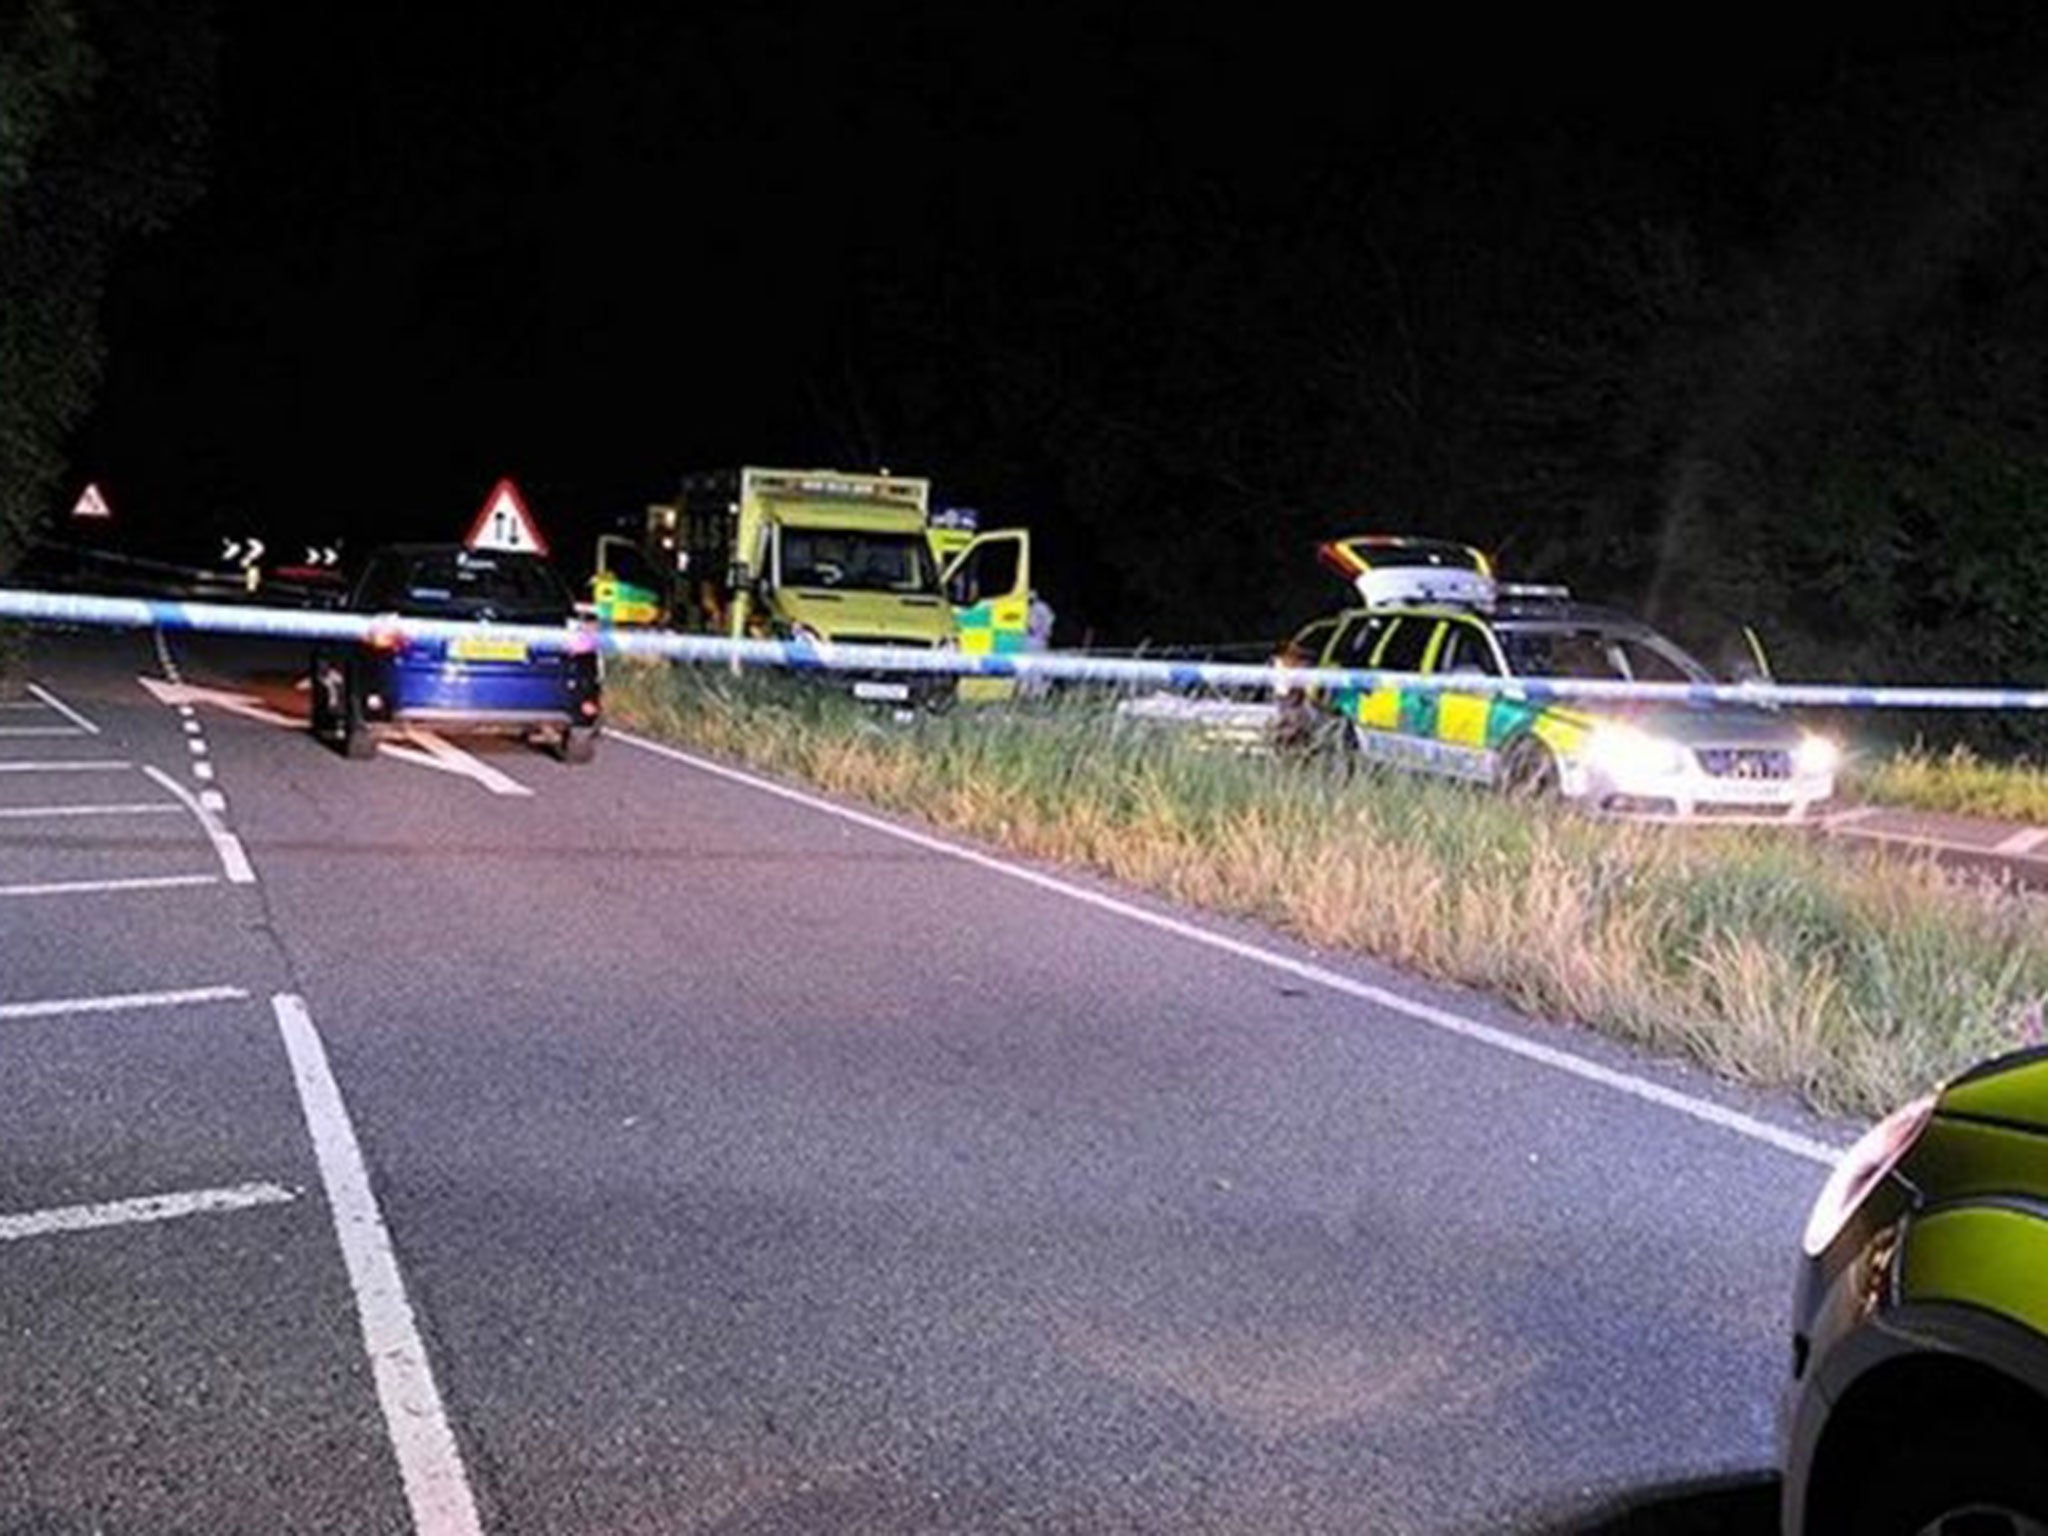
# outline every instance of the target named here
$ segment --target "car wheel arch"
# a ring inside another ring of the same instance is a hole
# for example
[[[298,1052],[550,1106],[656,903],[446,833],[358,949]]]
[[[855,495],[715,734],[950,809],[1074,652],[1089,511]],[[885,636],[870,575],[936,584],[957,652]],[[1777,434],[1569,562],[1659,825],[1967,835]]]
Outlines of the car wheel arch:
[[[1848,1520],[1873,1466],[1900,1455],[1901,1423],[1917,1426],[1907,1433],[1908,1442],[1928,1447],[1931,1437],[1918,1425],[1958,1431],[1979,1423],[2010,1427],[2048,1447],[2048,1398],[2037,1387],[1969,1355],[1933,1351],[1893,1356],[1869,1368],[1848,1385],[1831,1406],[1806,1479],[1803,1518],[1798,1528],[1815,1534],[1849,1528]]]

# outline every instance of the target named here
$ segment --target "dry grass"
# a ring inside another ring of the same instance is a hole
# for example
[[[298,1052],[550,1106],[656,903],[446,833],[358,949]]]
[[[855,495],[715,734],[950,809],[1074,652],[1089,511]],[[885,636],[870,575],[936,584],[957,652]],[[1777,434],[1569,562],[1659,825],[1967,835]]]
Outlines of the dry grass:
[[[2048,825],[2048,766],[2026,760],[1999,762],[1979,758],[1967,746],[1956,746],[1943,755],[1916,745],[1850,770],[1845,779],[1844,791],[1857,799],[1935,811]]]
[[[1794,1088],[1823,1110],[1876,1113],[1973,1060],[2007,1047],[2022,1010],[2048,992],[2048,928],[2038,902],[1986,884],[1959,884],[1921,859],[1853,852],[1752,829],[1690,833],[1600,822],[1562,810],[1530,813],[1486,794],[1400,776],[1358,775],[1202,751],[1175,737],[1080,709],[970,710],[905,726],[880,721],[819,690],[658,667],[618,669],[609,693],[615,717],[631,726],[1047,861],[1083,867],[1190,905],[1264,921],[1322,947],[1372,955],[1424,975],[1479,986],[1534,1014],[1577,1019],[1653,1049],[1685,1053],[1729,1077]]]

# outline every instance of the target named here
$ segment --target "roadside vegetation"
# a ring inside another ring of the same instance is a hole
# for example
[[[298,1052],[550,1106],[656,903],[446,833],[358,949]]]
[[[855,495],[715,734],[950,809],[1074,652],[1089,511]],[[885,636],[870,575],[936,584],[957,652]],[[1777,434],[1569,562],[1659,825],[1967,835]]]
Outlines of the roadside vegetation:
[[[819,688],[693,669],[621,665],[613,672],[608,699],[616,722],[1028,856],[1091,870],[1189,905],[1266,922],[1321,947],[1372,956],[1427,976],[1482,988],[1535,1015],[1577,1019],[1624,1040],[1689,1056],[1729,1078],[1793,1088],[1821,1110],[1875,1115],[1971,1061],[2019,1043],[2048,987],[2048,927],[2038,901],[1985,882],[1961,882],[1917,858],[1832,848],[1762,829],[1688,832],[1601,822],[1561,809],[1527,809],[1449,784],[1206,750],[1181,735],[1115,719],[1098,708],[965,709],[908,724],[889,722]]]
[[[1957,745],[1944,753],[1916,744],[1862,764],[1852,764],[1843,781],[1843,793],[1851,799],[2048,826],[2048,764],[2026,759],[1999,761],[1979,756],[1966,745]]]

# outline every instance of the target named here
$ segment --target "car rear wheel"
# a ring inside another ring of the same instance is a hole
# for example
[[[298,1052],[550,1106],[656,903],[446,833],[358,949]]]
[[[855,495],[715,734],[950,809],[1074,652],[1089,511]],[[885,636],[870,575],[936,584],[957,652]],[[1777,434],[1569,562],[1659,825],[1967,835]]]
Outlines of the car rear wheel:
[[[1556,756],[1543,743],[1525,735],[1511,743],[1503,754],[1499,780],[1502,790],[1512,798],[1531,801],[1544,801],[1556,798],[1560,791],[1560,778]]]
[[[344,757],[353,760],[368,760],[376,755],[376,740],[362,714],[361,704],[352,680],[344,685],[340,743]]]
[[[596,726],[571,726],[564,729],[556,744],[556,754],[563,763],[574,765],[588,764],[594,760],[598,731]]]

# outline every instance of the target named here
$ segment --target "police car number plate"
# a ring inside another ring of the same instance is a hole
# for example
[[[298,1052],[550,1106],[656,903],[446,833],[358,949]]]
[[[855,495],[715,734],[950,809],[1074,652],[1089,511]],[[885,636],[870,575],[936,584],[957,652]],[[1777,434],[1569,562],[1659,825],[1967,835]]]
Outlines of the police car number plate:
[[[857,681],[853,686],[853,697],[863,700],[904,701],[909,697],[908,684],[893,682]]]

